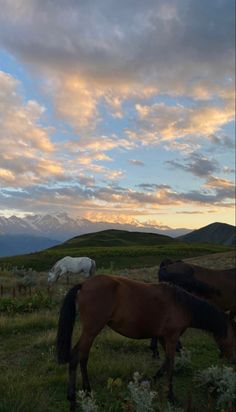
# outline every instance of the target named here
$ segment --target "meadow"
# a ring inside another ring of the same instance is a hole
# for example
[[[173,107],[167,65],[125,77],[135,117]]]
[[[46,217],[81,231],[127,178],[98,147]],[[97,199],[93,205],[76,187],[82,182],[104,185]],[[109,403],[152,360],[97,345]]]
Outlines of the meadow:
[[[11,296],[12,287],[16,284],[16,280],[8,270],[4,269],[0,272],[0,278],[6,289],[6,293],[1,297],[0,306],[0,332],[1,336],[0,349],[0,367],[2,372],[0,376],[0,412],[63,412],[68,410],[68,403],[66,399],[67,373],[67,366],[57,364],[55,356],[55,339],[60,305],[64,295],[69,286],[62,279],[49,291],[47,287],[45,272],[38,273],[38,282],[31,292],[31,296],[17,293],[16,297]],[[204,370],[212,365],[228,365],[226,361],[219,359],[219,351],[212,337],[204,332],[190,329],[183,335],[182,342],[190,359],[186,362],[179,356],[174,379],[174,387],[178,400],[178,407],[173,408],[167,403],[166,396],[167,388],[165,376],[155,384],[151,378],[155,373],[161,361],[152,359],[148,340],[137,341],[122,337],[106,327],[96,339],[92,348],[88,367],[90,380],[98,408],[97,412],[133,412],[138,411],[130,397],[128,385],[137,370],[142,375],[142,379],[150,381],[150,390],[156,392],[157,396],[153,402],[153,410],[158,412],[191,411],[201,410],[202,412],[219,410],[215,400],[205,386],[201,386],[196,379],[198,372]],[[110,267],[99,269],[99,273],[115,273],[146,281],[156,281],[157,266],[142,268],[115,268],[113,262]],[[206,266],[219,267],[219,262],[225,267],[235,265],[235,256],[233,252],[192,258],[197,263],[203,262]],[[81,324],[77,320],[74,335],[74,340],[78,339]],[[230,402],[222,411],[232,412],[234,407]],[[78,390],[81,386],[80,374],[78,371]],[[78,281],[78,277],[71,279],[72,283]]]
[[[117,269],[116,270],[148,267],[158,265],[164,258],[170,258],[174,260],[190,258],[207,255],[208,254],[231,251],[235,248],[226,246],[210,244],[197,244],[174,241],[166,244],[148,245],[141,244],[122,246],[99,246],[81,247],[71,244],[64,244],[39,252],[16,256],[0,258],[0,267],[10,269],[15,266],[19,268],[23,267],[28,268],[32,268],[38,271],[48,271],[55,263],[55,262],[65,256],[88,256],[96,261],[97,266],[100,271]]]

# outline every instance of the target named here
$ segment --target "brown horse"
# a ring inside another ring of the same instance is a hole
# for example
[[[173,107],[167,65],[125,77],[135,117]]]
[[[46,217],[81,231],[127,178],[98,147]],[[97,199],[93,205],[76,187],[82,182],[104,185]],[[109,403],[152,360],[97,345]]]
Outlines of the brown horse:
[[[212,333],[218,345],[224,352],[225,356],[231,360],[236,362],[236,341],[234,331],[225,314],[209,303],[190,294],[180,288],[169,285],[167,283],[151,284],[139,282],[120,277],[100,275],[89,279],[84,282],[73,287],[66,295],[60,313],[57,337],[57,353],[59,363],[69,363],[69,374],[68,397],[70,404],[70,411],[74,411],[76,407],[76,373],[78,362],[81,370],[83,390],[88,392],[91,390],[87,371],[87,364],[90,350],[95,338],[106,325],[123,336],[136,339],[145,339],[156,335],[162,342],[166,356],[164,363],[155,375],[156,379],[167,371],[169,386],[168,398],[173,400],[172,378],[176,344],[181,334],[189,327],[201,328]],[[82,325],[82,332],[78,342],[71,351],[71,342],[77,307],[79,309]]]
[[[159,282],[167,282],[183,288],[189,292],[206,299],[217,306],[222,310],[229,313],[231,320],[236,316],[236,270],[235,268],[224,270],[220,270],[210,269],[203,267],[183,262],[184,261],[174,261],[167,259],[161,262],[158,274]],[[153,357],[159,357],[159,352],[157,346],[157,338],[152,338],[150,346],[153,352]],[[178,342],[178,348],[182,347],[180,342]]]

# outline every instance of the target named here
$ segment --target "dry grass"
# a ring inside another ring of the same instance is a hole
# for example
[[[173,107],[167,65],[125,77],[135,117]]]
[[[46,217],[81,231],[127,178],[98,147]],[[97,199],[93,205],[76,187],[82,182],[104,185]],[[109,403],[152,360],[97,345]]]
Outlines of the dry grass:
[[[227,252],[221,253],[217,253],[203,256],[199,257],[186,259],[185,261],[191,263],[203,266],[214,269],[225,269],[234,268],[236,265],[236,250],[234,251]]]

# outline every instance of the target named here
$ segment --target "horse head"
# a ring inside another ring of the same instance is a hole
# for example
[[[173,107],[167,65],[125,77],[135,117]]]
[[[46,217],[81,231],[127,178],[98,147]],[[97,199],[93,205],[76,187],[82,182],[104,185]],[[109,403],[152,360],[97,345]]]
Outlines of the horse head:
[[[176,282],[181,281],[189,281],[193,276],[193,272],[194,274],[193,268],[189,265],[180,260],[174,262],[169,259],[166,259],[161,262],[158,274],[159,280],[160,281],[165,281],[170,282],[175,284]]]
[[[54,272],[53,270],[50,270],[48,273],[48,283],[50,284],[58,280],[59,276],[60,275],[56,273],[58,272]]]

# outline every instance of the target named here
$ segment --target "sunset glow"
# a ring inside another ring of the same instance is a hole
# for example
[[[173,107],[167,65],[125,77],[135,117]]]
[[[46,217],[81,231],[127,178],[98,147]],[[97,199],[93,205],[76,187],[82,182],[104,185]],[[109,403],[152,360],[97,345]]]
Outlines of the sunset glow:
[[[147,223],[151,227],[185,227],[191,229],[198,228],[216,221],[235,225],[235,84],[234,1],[219,1],[149,0],[145,2],[121,1],[72,1],[6,0],[1,2],[0,31],[0,215],[8,217],[14,214],[20,216],[31,213],[49,213],[65,210],[70,216],[79,216],[95,221],[133,223],[137,226]]]

